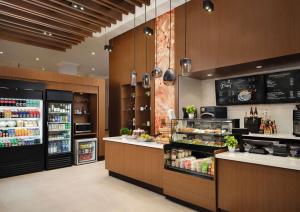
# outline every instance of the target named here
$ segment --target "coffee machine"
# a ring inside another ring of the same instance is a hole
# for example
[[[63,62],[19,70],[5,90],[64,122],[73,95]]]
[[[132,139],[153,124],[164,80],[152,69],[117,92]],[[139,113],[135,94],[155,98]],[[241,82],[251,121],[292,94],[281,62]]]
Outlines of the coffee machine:
[[[300,104],[298,105],[297,106],[297,110],[293,110],[293,134],[298,137],[300,137]]]

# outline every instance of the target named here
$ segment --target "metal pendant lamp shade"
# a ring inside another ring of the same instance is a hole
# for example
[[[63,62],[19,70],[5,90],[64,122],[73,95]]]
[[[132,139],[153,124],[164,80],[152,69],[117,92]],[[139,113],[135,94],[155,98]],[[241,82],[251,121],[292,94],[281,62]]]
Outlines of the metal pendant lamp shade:
[[[173,69],[172,68],[168,68],[165,72],[163,77],[163,81],[165,85],[170,86],[174,85],[176,80],[176,75]]]
[[[137,84],[137,73],[134,69],[131,73],[131,86],[136,86]]]
[[[136,17],[134,13],[134,21],[133,36],[133,69],[131,73],[130,78],[131,86],[137,86],[137,72],[135,70],[135,21]]]
[[[188,76],[191,71],[192,67],[192,60],[187,57],[187,1],[185,0],[185,57],[182,59],[180,61],[181,72],[182,76]]]
[[[155,66],[151,73],[152,77],[155,78],[159,78],[161,77],[163,73],[161,69],[157,66],[157,52],[158,54],[157,48],[157,44],[158,46],[157,41],[157,0],[155,0]]]
[[[145,38],[145,54],[146,58],[145,63],[146,63],[145,67],[146,69],[146,73],[143,74],[142,79],[142,87],[146,89],[149,89],[151,85],[151,75],[147,72],[148,68],[148,44],[147,40],[148,42],[148,36],[150,35],[146,35]],[[147,20],[147,18],[146,3],[145,5],[145,24]]]
[[[142,84],[143,88],[147,89],[150,88],[151,84],[151,77],[149,73],[144,73],[142,79]]]
[[[180,60],[180,63],[182,76],[188,76],[191,71],[192,66],[192,62],[191,59],[187,58],[184,58]]]
[[[171,7],[171,0],[170,1],[170,12],[169,10],[170,16],[170,23],[169,28],[170,32],[169,43],[169,67],[165,72],[163,76],[163,83],[167,86],[171,86],[175,84],[176,78],[176,74],[174,70],[170,67],[171,65],[171,42],[172,38],[171,34],[172,30],[171,28],[172,24],[172,20]]]

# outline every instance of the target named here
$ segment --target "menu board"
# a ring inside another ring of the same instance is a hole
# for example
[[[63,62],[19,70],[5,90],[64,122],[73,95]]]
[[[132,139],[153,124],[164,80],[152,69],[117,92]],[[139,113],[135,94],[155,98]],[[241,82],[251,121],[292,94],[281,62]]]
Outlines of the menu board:
[[[278,73],[267,74],[265,75],[266,97],[266,103],[271,103],[292,102],[296,102],[300,101],[300,70],[292,70],[294,71],[276,72]]]
[[[264,89],[264,79],[263,75],[257,75],[255,76],[251,76],[236,78],[220,80],[216,80],[215,84],[216,86],[216,99],[217,105],[229,105],[248,104],[252,104],[263,103],[265,94]]]

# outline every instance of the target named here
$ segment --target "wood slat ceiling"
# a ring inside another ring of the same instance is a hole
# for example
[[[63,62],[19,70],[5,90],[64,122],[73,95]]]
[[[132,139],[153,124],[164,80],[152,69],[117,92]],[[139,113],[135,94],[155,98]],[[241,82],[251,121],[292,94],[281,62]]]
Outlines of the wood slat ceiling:
[[[150,0],[0,0],[0,39],[23,43],[60,51],[65,51],[69,48],[82,42],[87,37],[92,36],[92,33],[101,31],[101,27],[109,27],[117,22],[122,20],[122,14],[135,13],[135,6],[150,5]],[[73,7],[76,3],[77,8]]]

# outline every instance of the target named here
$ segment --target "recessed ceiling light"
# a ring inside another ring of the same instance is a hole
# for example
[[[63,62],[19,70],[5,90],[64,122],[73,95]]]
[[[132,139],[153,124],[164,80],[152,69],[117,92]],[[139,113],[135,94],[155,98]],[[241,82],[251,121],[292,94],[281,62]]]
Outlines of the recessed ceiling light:
[[[37,61],[41,60],[37,57],[34,59]]]
[[[43,67],[42,70],[43,71],[47,70]]]
[[[5,53],[2,51],[0,51],[1,56],[3,54]]]
[[[45,31],[42,33],[45,35],[47,35],[47,32]]]
[[[52,36],[52,33],[48,33],[49,36]]]
[[[92,56],[93,55],[97,54],[95,52],[91,52]]]
[[[210,73],[206,75],[208,76],[209,77],[213,76],[214,75]]]
[[[73,7],[76,8],[79,6],[75,4],[74,5],[73,3]]]
[[[91,71],[95,71],[96,70],[93,66],[91,69]]]
[[[81,5],[80,10],[84,11],[84,6],[83,8]]]
[[[257,69],[260,69],[264,66],[261,65],[256,66]]]

